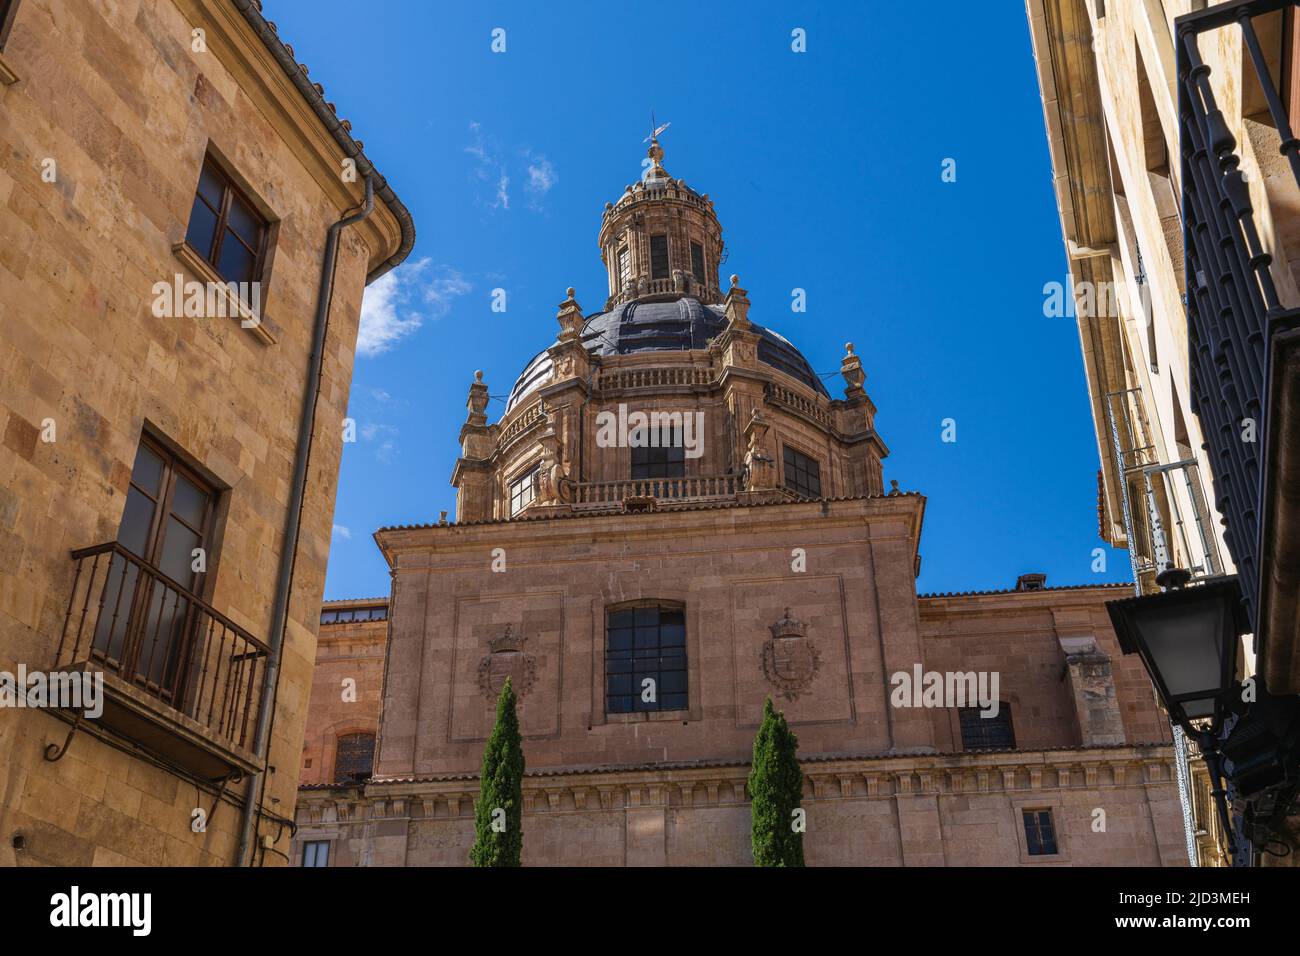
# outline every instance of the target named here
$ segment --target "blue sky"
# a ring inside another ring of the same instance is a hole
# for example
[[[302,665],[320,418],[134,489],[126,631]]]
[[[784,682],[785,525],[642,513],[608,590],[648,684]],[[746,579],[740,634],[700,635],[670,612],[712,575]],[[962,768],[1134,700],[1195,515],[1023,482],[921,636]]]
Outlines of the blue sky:
[[[427,522],[455,509],[450,477],[472,372],[482,368],[493,395],[504,397],[526,360],[554,339],[556,307],[571,284],[587,313],[599,309],[608,291],[595,240],[602,208],[639,175],[651,110],[672,126],[663,137],[666,169],[714,199],[730,252],[723,274],[738,272],[753,304],[750,317],[795,341],[818,372],[837,371],[846,340],[861,354],[880,433],[891,450],[884,477],[928,496],[919,589],[937,591],[1008,587],[1021,572],[1045,571],[1051,585],[1129,580],[1127,555],[1106,547],[1107,571],[1095,574],[1097,460],[1075,321],[1043,316],[1043,283],[1064,280],[1066,271],[1024,7],[1017,3],[973,4],[948,0],[923,8],[883,2],[821,4],[751,3],[726,10],[700,3],[434,4],[420,0],[265,0],[264,7],[414,214],[419,239],[407,265],[369,291],[350,414],[358,422],[358,443],[345,446],[325,597],[386,595],[389,575],[370,534],[381,525]],[[507,312],[491,312],[491,289],[507,289]],[[791,289],[806,289],[807,312],[791,312]],[[943,419],[956,420],[957,442],[940,441]],[[806,30],[806,53],[791,51],[793,29]],[[495,28],[505,29],[505,53],[490,50]],[[956,182],[941,179],[944,159],[956,160]],[[844,387],[837,374],[826,381],[834,396]]]

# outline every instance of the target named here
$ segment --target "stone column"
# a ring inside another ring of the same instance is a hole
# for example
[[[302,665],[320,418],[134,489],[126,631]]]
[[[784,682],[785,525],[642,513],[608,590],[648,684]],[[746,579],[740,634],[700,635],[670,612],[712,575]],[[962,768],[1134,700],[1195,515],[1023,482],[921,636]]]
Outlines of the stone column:
[[[1114,682],[1110,657],[1098,648],[1088,609],[1065,609],[1053,610],[1056,634],[1064,656],[1069,686],[1073,701],[1081,746],[1103,746],[1124,744],[1125,735]]]

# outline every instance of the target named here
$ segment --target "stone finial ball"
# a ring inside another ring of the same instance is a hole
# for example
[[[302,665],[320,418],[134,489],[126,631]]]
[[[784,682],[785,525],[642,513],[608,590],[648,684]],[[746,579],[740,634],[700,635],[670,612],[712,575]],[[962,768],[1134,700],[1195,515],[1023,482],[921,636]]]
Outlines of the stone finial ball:
[[[846,342],[845,345],[846,353],[850,355],[854,354],[854,346],[852,342]]]
[[[730,277],[730,282],[733,287],[737,286],[739,282],[739,278],[737,274],[732,274]]]
[[[574,296],[576,291],[574,287],[568,287],[566,291],[568,298],[572,299]]]
[[[476,382],[481,382],[484,374],[482,370],[476,370],[474,374]]]

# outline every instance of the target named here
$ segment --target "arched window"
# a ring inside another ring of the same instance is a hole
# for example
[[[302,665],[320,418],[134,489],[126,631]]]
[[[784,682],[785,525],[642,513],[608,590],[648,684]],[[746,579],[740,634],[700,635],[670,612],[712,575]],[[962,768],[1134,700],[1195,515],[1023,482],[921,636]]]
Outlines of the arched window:
[[[687,710],[687,664],[683,605],[666,602],[646,602],[635,605],[619,607],[608,612],[605,662],[606,684],[606,713],[613,714],[649,711]]]
[[[336,781],[364,781],[372,775],[375,744],[375,735],[370,733],[354,733],[341,736],[337,740],[334,777]]]

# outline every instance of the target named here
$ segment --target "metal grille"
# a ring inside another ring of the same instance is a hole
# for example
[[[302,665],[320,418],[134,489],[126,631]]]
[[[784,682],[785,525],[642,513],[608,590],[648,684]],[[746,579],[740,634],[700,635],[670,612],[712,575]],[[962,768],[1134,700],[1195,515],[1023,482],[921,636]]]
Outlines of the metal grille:
[[[1192,407],[1200,419],[1211,457],[1216,505],[1224,517],[1226,543],[1238,572],[1251,626],[1257,625],[1261,527],[1261,448],[1268,428],[1265,405],[1268,343],[1273,333],[1296,326],[1297,311],[1283,309],[1270,271],[1272,256],[1263,248],[1233,136],[1212,92],[1209,67],[1202,61],[1197,40],[1203,32],[1236,26],[1278,132],[1280,153],[1285,156],[1300,187],[1300,147],[1268,69],[1251,18],[1295,6],[1298,0],[1246,0],[1220,5],[1177,19],[1177,62],[1183,215]]]

